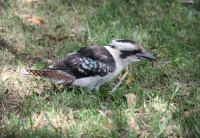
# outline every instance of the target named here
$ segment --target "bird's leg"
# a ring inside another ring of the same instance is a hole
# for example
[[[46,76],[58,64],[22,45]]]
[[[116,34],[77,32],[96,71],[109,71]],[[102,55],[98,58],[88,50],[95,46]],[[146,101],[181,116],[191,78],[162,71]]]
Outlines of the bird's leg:
[[[98,83],[95,85],[91,85],[88,87],[86,87],[86,92],[92,92],[90,91],[99,92],[99,88],[101,84],[102,83]]]
[[[115,92],[116,90],[120,85],[125,78],[128,73],[129,69],[128,70],[128,65],[126,68],[126,71],[123,76],[118,83],[110,92],[111,94]]]
[[[87,93],[91,92],[94,88],[95,87],[88,86],[90,87],[86,87],[86,91]]]
[[[94,88],[96,92],[99,92],[99,89],[100,85],[98,85]]]
[[[57,88],[56,85],[53,83],[51,83],[53,90],[54,92]]]

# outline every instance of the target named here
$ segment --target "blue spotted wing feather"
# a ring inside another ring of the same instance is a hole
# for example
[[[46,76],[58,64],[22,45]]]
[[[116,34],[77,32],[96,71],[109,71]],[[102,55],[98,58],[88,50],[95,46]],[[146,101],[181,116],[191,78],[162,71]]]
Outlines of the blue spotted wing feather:
[[[113,72],[115,68],[115,64],[114,60],[111,55],[107,50],[106,48],[102,47],[93,46],[91,47],[84,47],[79,50],[76,52],[71,54],[55,63],[51,66],[50,65],[50,69],[61,70],[66,72],[76,77],[77,78],[87,77],[94,76],[98,75],[103,77],[104,76],[108,74],[106,73]]]

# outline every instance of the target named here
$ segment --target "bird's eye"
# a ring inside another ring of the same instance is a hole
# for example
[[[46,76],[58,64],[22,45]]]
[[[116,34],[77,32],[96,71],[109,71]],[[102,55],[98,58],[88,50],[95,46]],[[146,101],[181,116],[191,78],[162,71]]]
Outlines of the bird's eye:
[[[115,46],[113,45],[108,45],[112,48],[115,48]]]

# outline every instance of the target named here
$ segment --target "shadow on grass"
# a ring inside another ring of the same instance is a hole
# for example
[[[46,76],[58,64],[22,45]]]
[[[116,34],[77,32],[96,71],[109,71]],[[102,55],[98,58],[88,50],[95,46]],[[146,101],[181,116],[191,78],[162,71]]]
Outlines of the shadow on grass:
[[[198,109],[192,109],[194,110],[182,111],[178,111],[174,113],[174,117],[179,119],[177,120],[180,122],[182,134],[183,137],[189,137],[187,138],[192,137],[190,138],[199,137],[200,135],[200,122],[199,124],[200,120],[200,110]]]
[[[24,128],[22,132],[18,133],[14,133],[17,132],[19,132],[20,126],[16,125],[13,125],[12,128],[5,128],[9,130],[10,129],[11,129],[9,133],[5,134],[2,134],[2,132],[0,132],[0,136],[2,137],[6,137],[8,138],[12,137],[13,138],[18,137],[27,138],[27,137],[31,138],[35,137],[46,138],[46,137],[51,138],[55,138],[55,137],[59,138],[63,137],[63,134],[57,131],[52,130],[52,131],[47,128],[43,127],[44,128],[39,128],[35,130],[26,129]]]
[[[18,58],[19,53],[17,51],[14,46],[10,45],[9,43],[0,36],[0,49],[3,51],[7,49],[9,52],[17,58]]]

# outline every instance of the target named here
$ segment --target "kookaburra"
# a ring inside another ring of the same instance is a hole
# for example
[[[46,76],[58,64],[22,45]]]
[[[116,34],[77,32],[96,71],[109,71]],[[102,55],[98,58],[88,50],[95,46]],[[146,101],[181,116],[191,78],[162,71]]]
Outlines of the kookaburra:
[[[59,60],[50,66],[46,69],[40,70],[25,69],[21,69],[22,72],[27,75],[31,75],[43,77],[50,80],[52,83],[59,84],[67,84],[71,86],[77,86],[86,87],[86,91],[91,91],[94,89],[98,90],[100,85],[104,84],[110,81],[118,75],[125,67],[131,63],[142,60],[146,60],[153,61],[157,59],[146,52],[145,52],[144,48],[134,41],[121,39],[117,39],[112,41],[109,45],[105,46],[87,46],[82,48],[75,52],[70,54],[62,59]]]

